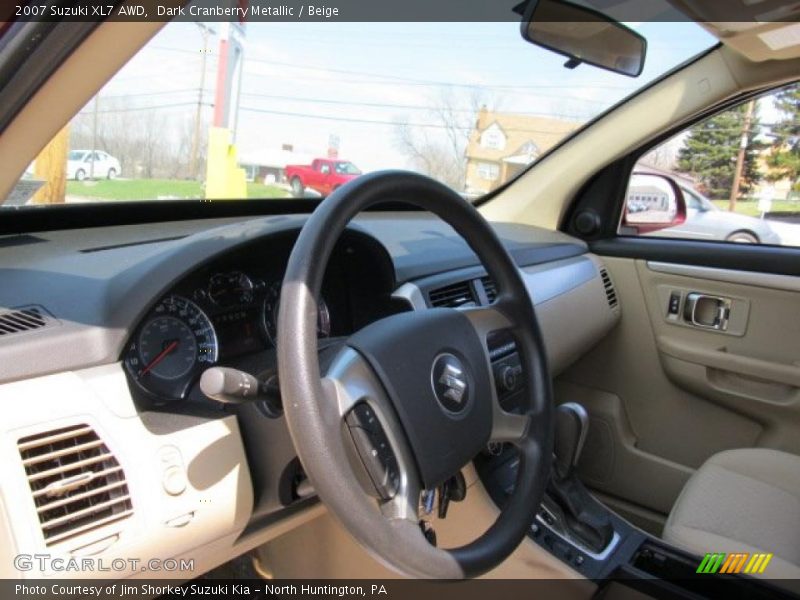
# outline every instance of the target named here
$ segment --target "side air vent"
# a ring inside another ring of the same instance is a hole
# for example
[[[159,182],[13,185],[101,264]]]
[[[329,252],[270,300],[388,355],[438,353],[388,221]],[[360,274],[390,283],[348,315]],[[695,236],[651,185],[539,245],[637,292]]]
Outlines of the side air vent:
[[[491,303],[496,299],[497,293],[496,284],[490,276],[486,276],[481,279],[487,298],[488,302]]]
[[[22,307],[11,309],[0,309],[0,336],[4,336],[42,328],[55,324],[57,322],[42,307],[33,305],[31,306]]]
[[[25,469],[46,544],[50,546],[99,527],[133,515],[132,505],[123,469],[104,443],[89,425],[80,424],[18,439],[18,449]]]
[[[463,281],[436,289],[429,292],[429,298],[431,306],[438,307],[448,307],[452,308],[476,303],[469,281]]]
[[[607,298],[609,307],[613,309],[618,306],[618,300],[614,286],[608,273],[605,268],[601,268],[600,273]]]

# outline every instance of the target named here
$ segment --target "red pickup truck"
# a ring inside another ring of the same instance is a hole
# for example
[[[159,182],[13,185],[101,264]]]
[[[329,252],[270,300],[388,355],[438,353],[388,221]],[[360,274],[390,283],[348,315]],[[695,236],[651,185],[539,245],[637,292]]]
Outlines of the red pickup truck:
[[[339,186],[361,175],[361,171],[352,163],[344,160],[319,158],[313,160],[311,165],[287,165],[284,170],[286,178],[290,183],[293,195],[297,197],[303,197],[306,188],[313,189],[324,196],[329,194]]]

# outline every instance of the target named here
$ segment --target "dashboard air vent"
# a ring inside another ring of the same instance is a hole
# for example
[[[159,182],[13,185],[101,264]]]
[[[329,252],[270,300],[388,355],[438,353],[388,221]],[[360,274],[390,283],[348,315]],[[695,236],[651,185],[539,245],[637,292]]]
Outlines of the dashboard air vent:
[[[42,307],[33,305],[11,309],[0,309],[0,336],[9,335],[37,329],[43,328],[56,322]]]
[[[486,276],[481,279],[488,302],[491,303],[496,299],[497,293],[496,284],[490,276]]]
[[[618,300],[614,286],[608,273],[605,268],[601,268],[600,273],[607,298],[609,307],[613,309],[618,306]]]
[[[469,281],[463,281],[429,291],[429,298],[431,306],[438,307],[456,307],[475,304],[475,299]]]
[[[123,470],[114,456],[92,428],[85,423],[24,437],[18,440],[18,448],[33,497],[46,545],[52,545],[99,527],[133,515],[132,505]]]

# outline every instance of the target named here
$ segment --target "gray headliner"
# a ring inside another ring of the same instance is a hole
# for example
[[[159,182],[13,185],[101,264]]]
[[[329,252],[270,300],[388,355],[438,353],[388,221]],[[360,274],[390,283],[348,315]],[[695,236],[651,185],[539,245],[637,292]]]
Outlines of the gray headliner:
[[[147,309],[180,278],[218,255],[268,235],[300,228],[307,217],[301,215],[246,219],[200,220],[35,233],[34,243],[0,246],[0,309],[33,304],[42,305],[60,321],[60,326],[0,337],[0,382],[114,362],[119,359],[127,338]],[[361,215],[350,226],[373,236],[385,246],[393,260],[397,285],[410,279],[479,264],[477,258],[449,226],[427,214],[383,213]],[[522,267],[586,252],[584,243],[559,233],[521,225],[495,224],[498,234]],[[135,245],[85,252],[94,249],[122,244]],[[145,242],[178,237],[167,241]]]

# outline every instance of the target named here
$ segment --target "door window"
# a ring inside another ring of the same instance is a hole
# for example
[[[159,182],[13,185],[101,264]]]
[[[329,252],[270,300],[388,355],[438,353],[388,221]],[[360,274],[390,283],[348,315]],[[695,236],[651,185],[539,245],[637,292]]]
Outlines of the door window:
[[[639,235],[685,239],[800,246],[800,84],[795,83],[725,110],[679,133],[642,156],[634,168],[629,185],[620,230],[621,235]],[[659,188],[670,196],[667,204],[658,201]]]

